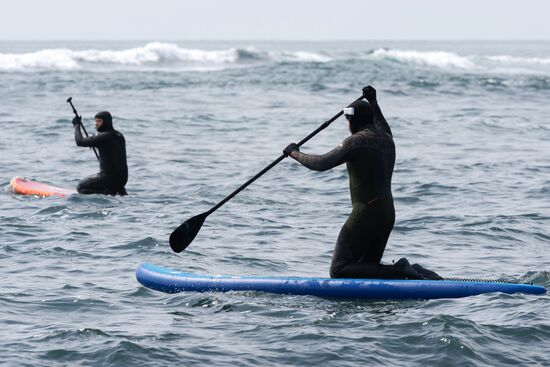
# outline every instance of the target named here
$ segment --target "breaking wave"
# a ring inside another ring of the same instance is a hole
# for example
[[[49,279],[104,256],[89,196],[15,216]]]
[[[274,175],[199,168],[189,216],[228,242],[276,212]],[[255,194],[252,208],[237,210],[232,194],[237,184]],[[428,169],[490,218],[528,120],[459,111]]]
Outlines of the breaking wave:
[[[428,66],[433,66],[442,68],[447,67],[455,67],[463,69],[470,69],[474,68],[475,64],[470,58],[458,55],[454,53],[441,51],[413,51],[391,50],[381,48],[373,51],[370,57],[376,59],[384,60],[385,59],[393,60],[398,62]]]
[[[511,65],[512,64],[527,65],[531,64],[532,65],[550,65],[550,58],[532,58],[516,57],[504,55],[500,55],[498,56],[494,56],[486,57],[490,60],[502,63]]]
[[[455,70],[459,71],[500,73],[509,74],[546,74],[550,73],[550,58],[532,57],[521,57],[506,55],[460,55],[456,53],[444,51],[427,51],[403,50],[379,48],[371,52],[366,58],[370,60],[395,62],[412,66]]]
[[[356,60],[369,63],[381,63],[391,67],[397,64],[412,68],[424,68],[455,72],[523,74],[550,74],[550,58],[540,57],[523,57],[508,55],[462,55],[458,53],[438,50],[428,51],[393,49],[381,48],[350,52],[333,51],[275,50],[262,50],[254,47],[230,48],[219,50],[211,50],[181,47],[174,43],[152,42],[140,47],[117,50],[100,50],[96,49],[74,50],[67,48],[53,48],[24,53],[0,53],[0,71],[51,70],[81,70],[92,69],[109,70],[114,68],[178,70],[182,69],[187,70],[216,69],[270,63],[313,63],[344,62]]]
[[[22,70],[33,69],[64,70],[77,70],[89,65],[122,65],[135,66],[184,64],[197,66],[201,65],[206,66],[227,65],[258,61],[295,62],[326,62],[332,59],[322,54],[310,52],[270,51],[260,51],[252,47],[243,49],[230,48],[225,50],[209,50],[182,48],[175,44],[154,42],[141,47],[119,50],[73,50],[64,48],[48,49],[27,53],[16,54],[12,53],[0,53],[0,70]]]

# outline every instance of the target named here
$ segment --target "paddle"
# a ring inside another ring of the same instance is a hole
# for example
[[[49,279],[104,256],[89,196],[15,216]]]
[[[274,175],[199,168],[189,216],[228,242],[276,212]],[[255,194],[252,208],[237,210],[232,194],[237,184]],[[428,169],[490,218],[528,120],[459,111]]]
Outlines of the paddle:
[[[72,102],[72,97],[69,97],[66,102],[69,103],[76,117],[80,117],[77,112]],[[82,128],[84,132],[86,137],[90,137],[89,136],[83,124],[82,125],[82,121],[80,121],[80,125]],[[95,148],[96,147],[90,147],[94,152],[96,156],[96,157],[99,161],[99,156]]]
[[[181,252],[191,243],[198,233],[207,216],[212,213],[261,176],[285,158],[285,154],[282,155],[249,180],[209,210],[208,211],[193,217],[182,224],[171,233],[169,240],[172,250],[177,253]],[[321,125],[314,131],[298,143],[297,142],[298,147],[305,143],[318,133],[330,125],[334,121],[342,115],[343,111],[340,112]],[[355,100],[358,101],[364,98],[363,95]]]

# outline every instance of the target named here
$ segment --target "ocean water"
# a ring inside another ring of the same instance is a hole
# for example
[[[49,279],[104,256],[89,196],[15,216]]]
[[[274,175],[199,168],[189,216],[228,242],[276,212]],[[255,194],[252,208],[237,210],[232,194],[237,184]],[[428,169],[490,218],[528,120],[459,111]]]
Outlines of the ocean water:
[[[204,366],[356,366],[360,365],[441,366],[550,365],[550,296],[491,294],[455,300],[409,301],[360,301],[274,295],[253,292],[165,294],[146,289],[135,280],[134,272],[140,261],[192,272],[213,274],[327,276],[335,239],[351,208],[345,166],[321,173],[310,171],[291,160],[284,160],[209,217],[193,243],[181,255],[172,253],[168,244],[169,233],[186,219],[206,211],[279,156],[287,143],[297,142],[360,95],[361,88],[369,83],[377,88],[380,104],[393,130],[398,153],[393,185],[397,214],[396,225],[385,252],[385,263],[405,256],[447,277],[489,278],[538,284],[550,289],[550,107],[550,42],[140,42],[0,42],[0,308],[0,365],[5,366]],[[93,115],[100,110],[112,111],[115,127],[126,136],[130,176],[125,197],[75,195],[67,198],[22,197],[9,192],[9,180],[16,175],[63,187],[74,187],[82,177],[97,172],[98,165],[92,151],[74,145],[69,95],[82,115],[88,131],[93,132]],[[302,147],[303,152],[324,153],[350,134],[341,118]]]

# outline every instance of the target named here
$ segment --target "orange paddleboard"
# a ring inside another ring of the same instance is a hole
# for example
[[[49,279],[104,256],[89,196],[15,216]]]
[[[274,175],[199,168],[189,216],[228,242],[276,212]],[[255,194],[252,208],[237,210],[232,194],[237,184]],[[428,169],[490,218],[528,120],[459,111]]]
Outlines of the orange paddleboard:
[[[18,176],[16,176],[11,180],[10,185],[13,191],[18,194],[25,195],[34,195],[43,197],[54,196],[58,196],[62,197],[73,194],[77,193],[77,191],[73,189],[69,189],[61,188],[37,182],[24,179]]]

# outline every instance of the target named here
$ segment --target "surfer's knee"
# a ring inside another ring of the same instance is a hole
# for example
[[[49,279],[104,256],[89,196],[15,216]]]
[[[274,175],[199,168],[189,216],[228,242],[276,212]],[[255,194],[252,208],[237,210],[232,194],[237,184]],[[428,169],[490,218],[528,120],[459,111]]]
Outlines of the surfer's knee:
[[[100,193],[99,191],[85,187],[77,186],[77,192],[80,194],[85,194],[83,195],[91,194],[95,194]]]
[[[330,277],[333,278],[342,278],[346,277],[343,270],[344,267],[342,266],[336,266],[332,265],[330,269]]]
[[[87,194],[89,190],[88,189],[81,181],[77,186],[76,188],[78,193],[83,194]]]
[[[103,193],[104,189],[96,187],[93,185],[93,181],[88,179],[84,179],[84,180],[80,182],[77,186],[77,192],[80,194],[94,194]]]

